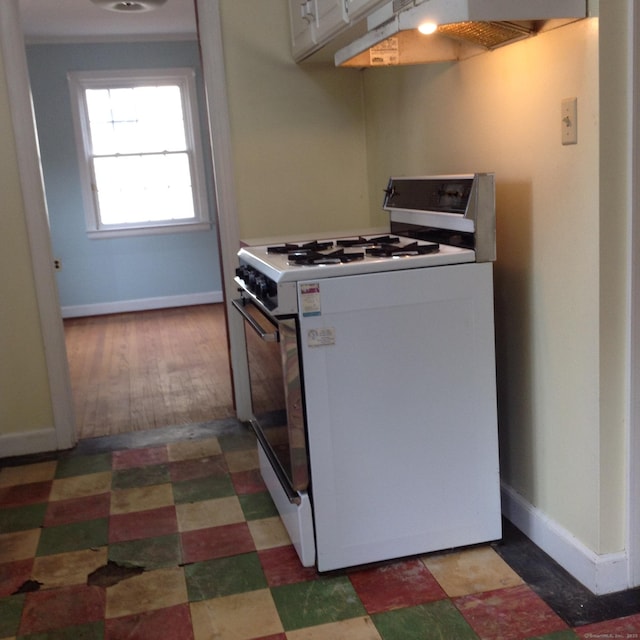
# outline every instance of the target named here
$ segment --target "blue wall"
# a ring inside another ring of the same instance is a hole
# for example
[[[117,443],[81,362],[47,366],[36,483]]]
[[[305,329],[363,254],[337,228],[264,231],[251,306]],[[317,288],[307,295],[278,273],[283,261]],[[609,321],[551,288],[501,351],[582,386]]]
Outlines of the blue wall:
[[[116,303],[146,299],[214,293],[222,295],[216,226],[209,231],[161,234],[120,238],[87,239],[67,77],[69,71],[188,67],[196,69],[197,74],[202,131],[211,218],[215,222],[215,200],[201,77],[198,44],[194,41],[170,42],[30,45],[26,48],[40,144],[54,255],[62,261],[62,269],[57,272],[61,306],[65,308]]]

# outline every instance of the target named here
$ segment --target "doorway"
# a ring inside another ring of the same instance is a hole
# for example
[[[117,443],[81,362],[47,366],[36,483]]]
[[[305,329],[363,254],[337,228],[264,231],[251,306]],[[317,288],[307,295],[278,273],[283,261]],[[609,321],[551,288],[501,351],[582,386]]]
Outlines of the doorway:
[[[55,402],[66,412],[65,425],[73,424],[70,413],[76,413],[78,429],[66,427],[67,433],[58,443],[105,434],[105,426],[111,420],[115,421],[115,431],[121,432],[129,426],[133,429],[161,427],[234,415],[223,304],[209,304],[185,309],[178,322],[176,308],[95,317],[65,321],[69,333],[82,334],[81,341],[93,332],[95,341],[90,349],[84,344],[85,358],[74,371],[73,352],[76,348],[71,343],[67,362],[52,364],[64,374],[67,367],[71,372],[72,391],[62,388],[75,402],[75,409],[65,405],[63,394],[52,393]],[[154,344],[157,351],[151,355],[152,364],[146,365],[147,373],[155,366],[155,383],[131,375],[131,369],[136,368],[132,358],[135,353],[148,355]],[[113,394],[112,402],[106,404],[94,394],[93,398],[77,385],[96,385],[96,375],[105,375],[99,387],[108,395]],[[197,343],[189,345],[191,352],[176,356],[177,344],[185,341],[188,332]],[[209,397],[203,402],[203,379],[208,377]],[[83,393],[83,416],[79,415],[78,391]],[[95,356],[99,350],[104,357],[106,343],[109,342],[107,360]],[[168,409],[164,412],[149,408],[153,402]],[[207,350],[202,345],[210,339],[218,341]],[[203,366],[202,359],[207,354],[216,358]],[[118,369],[127,374],[119,378],[112,375]],[[93,422],[86,424],[86,414],[94,415]],[[42,268],[50,270],[51,262],[43,263]],[[183,318],[188,312],[192,318],[187,323]],[[137,339],[137,345],[127,342],[129,338]],[[60,347],[60,336],[56,335],[54,340]],[[180,404],[184,405],[181,412],[175,408]],[[91,353],[95,358],[88,364]],[[196,407],[202,401],[203,407]]]

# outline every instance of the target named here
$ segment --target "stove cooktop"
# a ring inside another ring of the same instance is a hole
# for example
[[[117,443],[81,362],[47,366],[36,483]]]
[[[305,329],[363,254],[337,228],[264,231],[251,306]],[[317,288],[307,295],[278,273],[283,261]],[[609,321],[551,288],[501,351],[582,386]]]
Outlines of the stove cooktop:
[[[380,236],[347,238],[275,245],[251,246],[242,248],[239,253],[240,262],[250,265],[275,282],[295,281],[375,272],[469,262],[475,261],[475,252],[471,250],[400,236]]]
[[[308,266],[346,263],[364,259],[368,256],[383,257],[389,258],[431,254],[439,252],[439,244],[432,242],[402,242],[398,236],[386,236],[347,238],[330,241],[313,241],[301,244],[286,243],[282,245],[268,246],[267,253],[281,254],[286,255],[288,260],[291,264]]]

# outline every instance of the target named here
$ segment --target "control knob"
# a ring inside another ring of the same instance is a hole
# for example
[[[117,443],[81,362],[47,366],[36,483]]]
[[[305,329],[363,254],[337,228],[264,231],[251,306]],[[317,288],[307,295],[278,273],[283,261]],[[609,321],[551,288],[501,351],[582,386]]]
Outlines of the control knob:
[[[246,265],[240,265],[240,266],[236,268],[235,272],[237,277],[245,281],[248,279],[248,274],[250,273],[251,269],[251,268]]]

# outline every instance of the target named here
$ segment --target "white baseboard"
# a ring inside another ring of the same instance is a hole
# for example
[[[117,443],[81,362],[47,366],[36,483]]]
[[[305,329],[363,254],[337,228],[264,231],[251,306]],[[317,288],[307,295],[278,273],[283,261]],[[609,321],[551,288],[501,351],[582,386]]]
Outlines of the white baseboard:
[[[82,305],[62,306],[61,311],[63,318],[92,316],[167,308],[216,303],[224,301],[222,291],[207,292],[172,296],[147,298]]]
[[[0,458],[55,451],[58,447],[55,428],[51,427],[21,432],[13,432],[4,434],[0,434]]]
[[[629,588],[629,576],[628,557],[625,551],[600,555],[593,552],[568,531],[531,504],[520,494],[503,482],[502,487],[502,514],[519,529],[533,542],[575,578],[596,595],[611,593]]]

